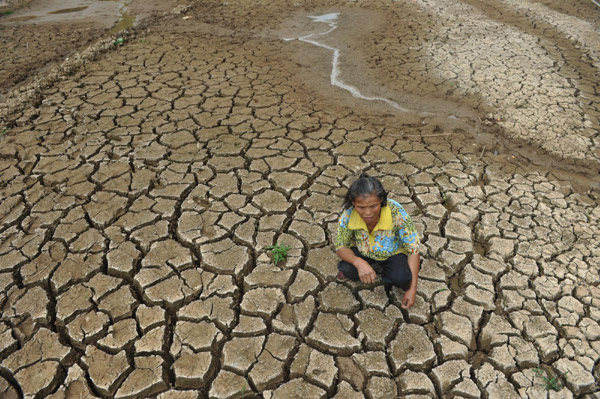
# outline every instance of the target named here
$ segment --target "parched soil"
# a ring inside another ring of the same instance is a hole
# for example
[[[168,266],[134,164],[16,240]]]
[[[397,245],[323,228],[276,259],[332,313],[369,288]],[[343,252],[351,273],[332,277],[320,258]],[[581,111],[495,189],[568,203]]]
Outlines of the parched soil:
[[[598,184],[598,10],[593,3],[486,1],[295,2],[249,0],[242,2],[202,1],[183,6],[128,33],[122,45],[114,45],[37,89],[37,96],[12,97],[10,105],[3,104],[0,156],[0,394],[1,398],[265,398],[276,399],[503,398],[596,398],[600,393],[600,188]],[[361,171],[380,177],[390,196],[407,208],[421,236],[422,261],[416,303],[409,311],[401,309],[402,290],[335,280],[337,260],[333,246],[342,195]],[[277,243],[291,246],[286,261],[274,266],[267,247]],[[308,17],[339,12],[331,26]],[[333,49],[339,50],[339,76],[332,78]],[[352,95],[349,85],[367,97],[380,98],[367,101]]]
[[[0,21],[0,47],[4,55],[0,60],[0,91],[4,94],[17,85],[24,83],[33,76],[40,73],[50,65],[63,60],[67,56],[78,50],[85,48],[99,39],[106,30],[86,24],[81,24],[5,25]]]
[[[59,1],[30,0],[26,1],[7,1],[0,4],[0,52],[4,55],[0,59],[0,99],[4,99],[10,90],[25,86],[37,76],[42,75],[55,65],[90,46],[101,38],[110,35],[118,35],[117,26],[123,18],[119,11],[122,4],[117,0],[97,0],[95,6],[94,2],[80,2],[69,0]],[[174,8],[172,1],[164,1],[154,0],[146,1],[132,0],[127,9],[129,17],[140,22],[152,15],[161,14]]]

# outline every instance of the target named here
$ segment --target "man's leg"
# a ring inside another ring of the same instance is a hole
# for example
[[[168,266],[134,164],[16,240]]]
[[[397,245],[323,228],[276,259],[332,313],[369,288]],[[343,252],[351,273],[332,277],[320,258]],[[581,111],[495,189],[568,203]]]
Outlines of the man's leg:
[[[351,280],[356,281],[360,279],[357,269],[351,264],[345,261],[341,260],[338,264],[338,270],[342,272],[345,277]],[[355,255],[365,260],[371,265],[374,261],[361,255],[356,247],[351,247]]]
[[[383,275],[382,279],[385,285],[394,285],[406,291],[410,286],[412,275],[408,263],[406,254],[397,254],[380,263],[383,269],[382,273]]]

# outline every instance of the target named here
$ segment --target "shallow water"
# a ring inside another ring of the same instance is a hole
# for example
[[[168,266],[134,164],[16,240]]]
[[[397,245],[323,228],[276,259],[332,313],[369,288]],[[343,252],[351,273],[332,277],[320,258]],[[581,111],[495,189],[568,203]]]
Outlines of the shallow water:
[[[82,11],[88,8],[88,6],[82,6],[84,7],[79,7],[62,9],[54,11],[49,12],[48,14],[57,14],[70,13]]]
[[[33,1],[29,7],[18,10],[8,19],[1,22],[8,23],[29,23],[33,22],[37,24],[50,23],[73,23],[93,21],[95,25],[96,23],[108,28],[119,22],[123,17],[122,8],[127,6],[128,0],[122,0],[104,1],[92,0],[49,0],[45,1]]]
[[[23,16],[10,18],[5,21],[7,22],[26,22],[37,18],[37,16],[29,15],[31,16]]]
[[[340,13],[329,13],[318,16],[311,16],[307,17],[316,22],[321,23],[325,23],[330,26],[329,30],[323,32],[311,34],[295,38],[286,38],[285,41],[297,40],[312,44],[319,47],[327,49],[333,52],[332,64],[332,68],[330,76],[330,81],[332,85],[338,87],[351,93],[353,97],[369,101],[379,101],[385,103],[401,112],[412,112],[412,111],[389,99],[381,97],[364,95],[358,88],[349,84],[343,82],[340,77],[340,49],[330,46],[313,39],[315,37],[324,36],[337,29],[337,21]]]
[[[120,20],[111,31],[111,33],[116,33],[128,28],[132,26],[135,20],[135,17],[131,15],[126,11],[124,10],[126,6],[125,4],[121,10],[121,18]]]
[[[336,21],[340,13],[329,13],[319,16],[309,16],[309,18],[314,20],[316,22],[327,22],[325,23]]]

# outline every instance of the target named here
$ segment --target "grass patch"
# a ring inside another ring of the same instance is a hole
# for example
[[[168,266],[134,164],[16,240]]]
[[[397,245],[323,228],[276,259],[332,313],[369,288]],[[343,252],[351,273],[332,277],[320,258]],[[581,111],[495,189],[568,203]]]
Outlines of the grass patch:
[[[284,244],[279,245],[277,242],[275,245],[266,247],[266,249],[270,251],[272,255],[272,260],[274,265],[278,265],[281,261],[285,261],[287,258],[287,254],[291,247]]]
[[[0,15],[5,15],[3,16],[10,15],[14,14],[14,12],[16,11],[12,10],[7,10],[3,11],[0,11]]]
[[[562,376],[566,381],[567,379],[568,370],[567,373],[554,375],[538,367],[538,368],[533,369],[535,376],[540,378],[543,382],[546,391],[550,391],[550,390],[558,392],[565,386],[560,379]]]

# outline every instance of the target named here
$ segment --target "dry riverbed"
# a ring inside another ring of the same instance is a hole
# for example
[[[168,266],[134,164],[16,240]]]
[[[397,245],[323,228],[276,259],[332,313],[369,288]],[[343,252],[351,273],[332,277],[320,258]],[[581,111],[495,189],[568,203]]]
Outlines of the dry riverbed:
[[[599,101],[600,7],[590,1],[557,1],[467,0],[459,3],[437,0],[294,2],[249,0],[242,2],[205,1],[171,5],[128,31],[109,37],[111,27],[85,23],[83,30],[55,22],[0,21],[2,47],[12,54],[3,69],[0,133],[0,395],[4,398],[298,398],[571,398],[596,399],[600,393],[600,282]],[[400,310],[401,290],[335,281],[336,258],[331,245],[344,189],[362,170],[381,177],[391,196],[404,204],[421,232],[423,261],[416,305],[408,311]],[[274,266],[266,247],[278,242],[292,246],[286,262]],[[84,58],[76,51],[100,39]]]

